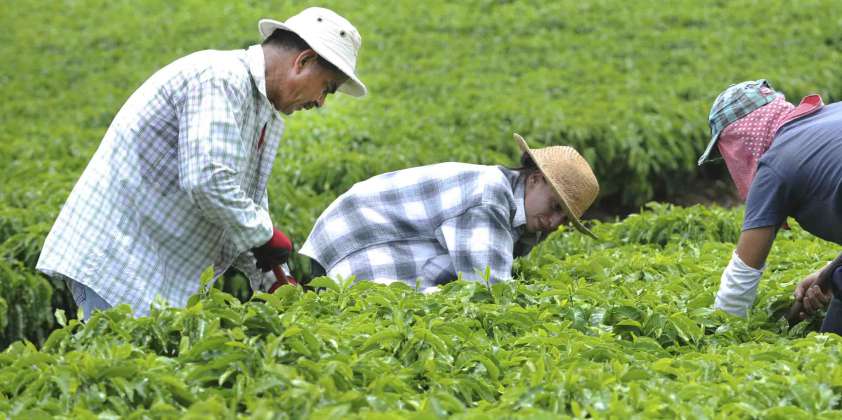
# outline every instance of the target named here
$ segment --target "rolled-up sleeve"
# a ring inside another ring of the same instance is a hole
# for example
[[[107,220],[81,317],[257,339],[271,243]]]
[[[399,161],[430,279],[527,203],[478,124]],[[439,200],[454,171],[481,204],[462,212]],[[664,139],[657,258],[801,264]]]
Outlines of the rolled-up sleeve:
[[[447,249],[456,273],[461,273],[464,280],[483,280],[486,270],[490,271],[489,281],[493,283],[511,279],[511,273],[513,257],[513,237],[509,229],[508,213],[500,206],[491,204],[481,204],[473,207],[455,217],[445,220],[436,231],[436,237],[440,244]]]
[[[246,194],[241,185],[241,171],[246,167],[250,155],[247,144],[243,141],[238,122],[238,110],[233,104],[242,102],[241,92],[224,80],[211,78],[206,80],[196,81],[197,85],[185,100],[180,110],[178,148],[179,170],[179,184],[208,220],[224,229],[227,238],[239,253],[268,241],[272,234],[272,224],[269,213]]]

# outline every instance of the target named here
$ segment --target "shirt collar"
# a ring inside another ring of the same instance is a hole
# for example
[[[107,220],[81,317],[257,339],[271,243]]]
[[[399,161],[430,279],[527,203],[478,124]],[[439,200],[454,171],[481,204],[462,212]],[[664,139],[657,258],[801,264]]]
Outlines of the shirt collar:
[[[824,104],[820,95],[810,95],[803,98],[798,106],[791,110],[780,122],[775,128],[776,133],[784,124],[814,113],[823,107]]]
[[[524,198],[525,198],[525,177],[521,176],[520,171],[509,169],[502,166],[498,166],[501,172],[505,175],[511,186],[516,207],[515,215],[512,221],[512,227],[517,228],[526,224],[526,218]]]
[[[518,175],[513,185],[513,193],[515,198],[516,210],[512,225],[513,227],[517,228],[526,225],[525,198],[525,177]]]
[[[543,239],[540,232],[534,233],[529,233],[526,228],[527,221],[525,207],[525,185],[526,177],[522,175],[520,171],[512,170],[501,166],[500,169],[506,176],[511,184],[516,208],[514,217],[512,221],[512,227],[515,233],[516,241],[524,242],[531,246],[536,244]]]
[[[258,90],[268,102],[268,98],[266,89],[265,70],[265,59],[261,44],[257,44],[249,47],[247,51],[247,59],[250,73],[255,84]]]

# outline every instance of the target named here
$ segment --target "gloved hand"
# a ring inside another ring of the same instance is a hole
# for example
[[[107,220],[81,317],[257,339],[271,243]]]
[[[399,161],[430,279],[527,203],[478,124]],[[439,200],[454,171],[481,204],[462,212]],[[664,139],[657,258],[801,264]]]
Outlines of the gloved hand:
[[[297,286],[298,282],[294,277],[290,275],[286,275],[284,280],[279,279],[268,289],[268,293],[274,293],[276,289],[286,284]]]
[[[270,271],[275,267],[280,265],[286,263],[291,254],[293,249],[293,245],[290,239],[282,232],[276,228],[273,228],[273,237],[266,243],[258,247],[252,249],[256,262],[257,268],[264,272]]]

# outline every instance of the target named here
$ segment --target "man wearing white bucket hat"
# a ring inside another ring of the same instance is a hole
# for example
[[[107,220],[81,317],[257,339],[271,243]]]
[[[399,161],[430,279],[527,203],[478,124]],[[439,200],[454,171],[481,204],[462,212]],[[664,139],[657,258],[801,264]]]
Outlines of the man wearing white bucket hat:
[[[254,289],[267,290],[274,280],[270,269],[283,279],[281,268],[292,250],[292,244],[281,231],[275,229],[269,215],[266,185],[285,126],[280,115],[324,105],[327,96],[338,91],[354,96],[366,95],[366,88],[355,72],[361,37],[352,24],[329,9],[309,8],[283,22],[265,19],[258,24],[264,42],[241,51],[198,51],[163,67],[134,92],[115,117],[96,152],[68,198],[44,244],[37,268],[47,275],[64,279],[87,318],[93,310],[128,302],[136,315],[146,315],[156,295],[180,307],[199,289],[200,274],[211,265],[218,276],[233,264],[248,276]]]
[[[515,134],[516,141],[523,153],[519,169],[450,162],[401,170],[380,175],[356,184],[328,207],[319,218],[300,252],[311,258],[312,276],[327,275],[336,279],[354,276],[359,280],[370,280],[380,283],[403,281],[414,287],[419,280],[423,291],[435,291],[438,286],[456,279],[480,280],[487,269],[492,283],[511,279],[513,258],[529,253],[533,246],[564,223],[569,222],[582,233],[594,236],[580,221],[581,216],[593,202],[599,191],[598,182],[587,162],[572,147],[558,146],[530,149],[523,138]]]

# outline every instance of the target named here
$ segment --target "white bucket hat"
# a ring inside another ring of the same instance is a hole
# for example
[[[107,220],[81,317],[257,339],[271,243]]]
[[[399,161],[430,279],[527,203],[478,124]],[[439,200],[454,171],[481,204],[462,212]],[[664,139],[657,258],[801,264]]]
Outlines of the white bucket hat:
[[[361,43],[361,36],[355,27],[347,20],[329,9],[316,7],[310,7],[282,22],[270,19],[261,19],[258,26],[264,40],[268,37],[277,29],[293,32],[303,39],[315,52],[342,71],[349,79],[339,87],[338,91],[357,97],[365,96],[368,90],[355,73],[356,61]]]

